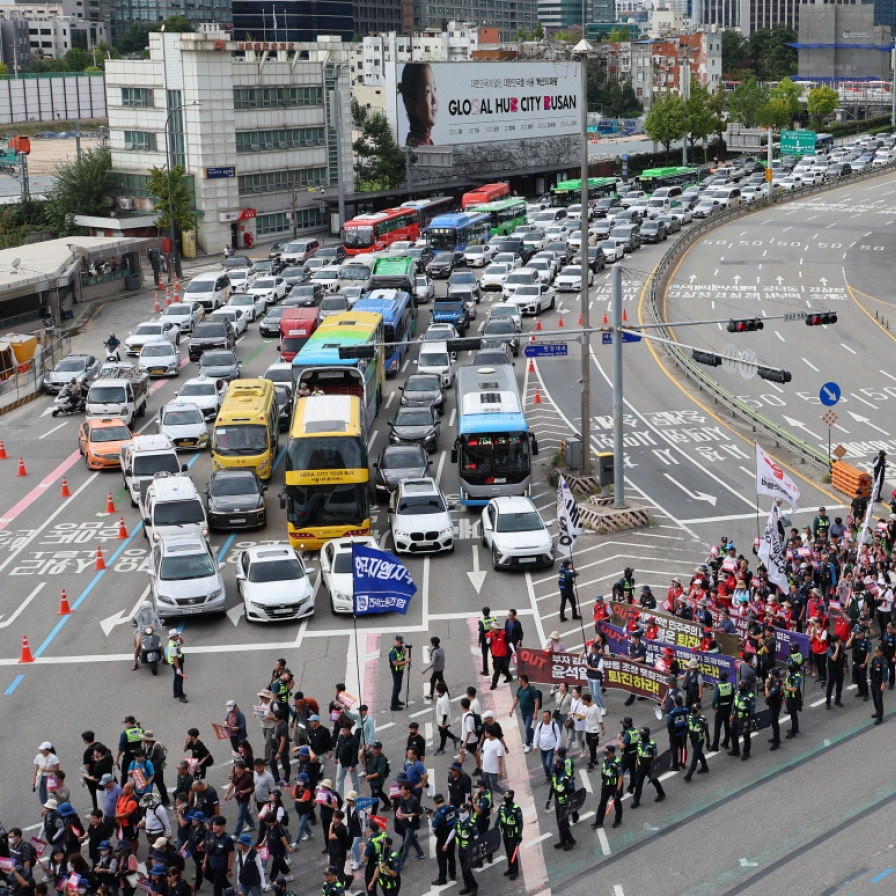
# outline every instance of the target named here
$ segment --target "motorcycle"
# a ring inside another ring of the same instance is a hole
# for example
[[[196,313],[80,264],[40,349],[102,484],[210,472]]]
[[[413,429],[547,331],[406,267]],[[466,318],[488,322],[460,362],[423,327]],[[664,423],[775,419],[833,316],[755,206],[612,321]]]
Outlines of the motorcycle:
[[[81,384],[68,384],[61,389],[54,401],[54,408],[52,412],[52,416],[67,415],[81,413],[86,410],[86,391],[82,389]]]
[[[103,343],[106,348],[106,362],[109,363],[114,362],[119,364],[121,360],[119,351],[120,341],[112,333],[109,338]]]
[[[149,665],[154,676],[158,674],[158,666],[162,656],[162,649],[161,640],[152,626],[146,626],[143,630],[141,637],[140,662]]]

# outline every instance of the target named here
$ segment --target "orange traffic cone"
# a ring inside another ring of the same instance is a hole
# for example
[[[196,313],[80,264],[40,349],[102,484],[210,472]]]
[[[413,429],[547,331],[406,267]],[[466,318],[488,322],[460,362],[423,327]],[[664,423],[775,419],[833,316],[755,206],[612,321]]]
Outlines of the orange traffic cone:
[[[534,373],[535,371],[534,364],[534,360],[530,358],[528,368],[528,372],[530,373]]]
[[[23,477],[28,475],[25,466],[24,462],[22,457],[20,457],[17,475],[19,477]]]
[[[61,487],[60,497],[65,498],[71,497],[71,493],[67,484],[66,478],[63,475]]]
[[[170,287],[166,287],[166,295],[165,302],[166,308],[172,304]]]
[[[117,511],[114,505],[112,493],[110,490],[107,498],[106,513],[113,513]]]
[[[19,663],[33,663],[34,659],[29,646],[28,640],[26,635],[23,635],[22,640],[22,644],[21,655]]]
[[[3,443],[0,439],[0,459],[9,459]]]
[[[536,323],[535,329],[536,331],[540,331],[542,330],[541,319],[539,318]]]
[[[537,387],[535,392],[534,403],[538,404],[542,403],[540,395],[540,391]]]
[[[117,538],[120,540],[124,540],[129,537],[126,528],[125,523],[122,516],[119,521],[119,528]]]
[[[564,327],[563,318],[563,314],[561,313],[560,312],[558,321],[558,325],[559,329]]]
[[[160,313],[161,312],[158,290],[157,288],[154,293],[154,304],[153,313]]]
[[[68,615],[72,614],[72,610],[69,605],[65,589],[63,589],[61,593],[60,606],[57,615]]]
[[[583,324],[583,316],[581,311],[580,310],[578,317],[578,326],[582,326]]]
[[[608,323],[608,319],[606,311],[604,311],[602,319],[602,325],[607,327]]]
[[[627,313],[625,308],[623,308],[622,313],[622,322],[625,323],[627,322]]]
[[[104,559],[101,547],[98,544],[94,569],[97,570],[104,570],[107,568]]]

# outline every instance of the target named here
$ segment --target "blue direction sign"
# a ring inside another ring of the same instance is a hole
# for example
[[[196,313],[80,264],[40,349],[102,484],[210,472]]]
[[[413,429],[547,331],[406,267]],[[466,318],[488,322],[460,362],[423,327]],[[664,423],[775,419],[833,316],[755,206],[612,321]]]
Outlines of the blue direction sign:
[[[822,386],[819,395],[822,404],[828,407],[831,407],[837,404],[841,397],[841,388],[837,383],[829,382]]]
[[[530,344],[525,347],[524,352],[525,356],[530,358],[541,357],[559,357],[568,355],[568,348],[567,344],[562,344],[534,345]]]
[[[625,331],[622,332],[623,339],[623,343],[640,342],[643,338],[639,335]],[[613,342],[613,333],[602,333],[602,345],[611,345]]]

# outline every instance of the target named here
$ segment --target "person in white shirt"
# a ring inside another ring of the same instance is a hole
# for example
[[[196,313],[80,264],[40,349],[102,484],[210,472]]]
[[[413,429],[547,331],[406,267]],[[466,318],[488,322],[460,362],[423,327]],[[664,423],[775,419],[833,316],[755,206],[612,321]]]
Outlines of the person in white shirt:
[[[34,760],[34,770],[32,784],[32,789],[37,789],[42,806],[48,799],[47,776],[59,771],[59,758],[55,755],[51,743],[45,741],[39,746],[39,751]]]
[[[478,715],[482,716],[482,708],[479,700],[477,696],[477,691],[475,687],[470,686],[466,690],[467,699],[470,699],[470,711]]]
[[[584,712],[585,706],[581,695],[582,687],[573,687],[571,691],[571,702],[568,717],[573,723],[573,727],[568,730],[567,750],[571,750],[577,740],[580,747],[580,759],[586,755],[585,742],[585,717]]]
[[[597,750],[600,740],[600,735],[604,733],[601,710],[594,701],[591,692],[586,690],[581,694],[584,705],[585,727],[585,738],[590,754],[587,770],[591,771],[595,768],[597,761]]]
[[[466,753],[470,753],[474,758],[476,765],[474,775],[481,775],[481,767],[479,759],[478,742],[475,726],[474,714],[471,708],[471,701],[465,697],[460,701],[463,713],[461,723],[460,747],[458,757],[458,761],[462,766]]]
[[[481,748],[481,756],[482,776],[488,783],[488,788],[493,792],[503,794],[505,790],[498,780],[504,776],[504,760],[505,752],[501,743],[490,730],[486,729],[486,735]]]
[[[546,781],[551,781],[554,752],[561,743],[561,728],[559,723],[553,719],[550,711],[546,710],[542,712],[542,719],[537,725],[533,734],[533,747],[539,750]]]
[[[450,738],[453,742],[455,748],[459,747],[460,739],[449,730],[452,722],[451,705],[447,685],[443,682],[437,682],[436,687],[437,697],[435,705],[435,718],[439,733],[440,739],[439,747],[434,755],[444,755],[446,742]]]

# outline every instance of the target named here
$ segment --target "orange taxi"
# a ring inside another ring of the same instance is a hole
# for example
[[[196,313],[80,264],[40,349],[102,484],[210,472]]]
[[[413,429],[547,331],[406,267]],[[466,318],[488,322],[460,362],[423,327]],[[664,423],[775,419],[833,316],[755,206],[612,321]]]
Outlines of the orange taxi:
[[[123,445],[133,439],[133,434],[121,418],[88,419],[79,427],[79,448],[81,455],[85,457],[86,467],[91,470],[109,469],[120,467],[120,450]]]

